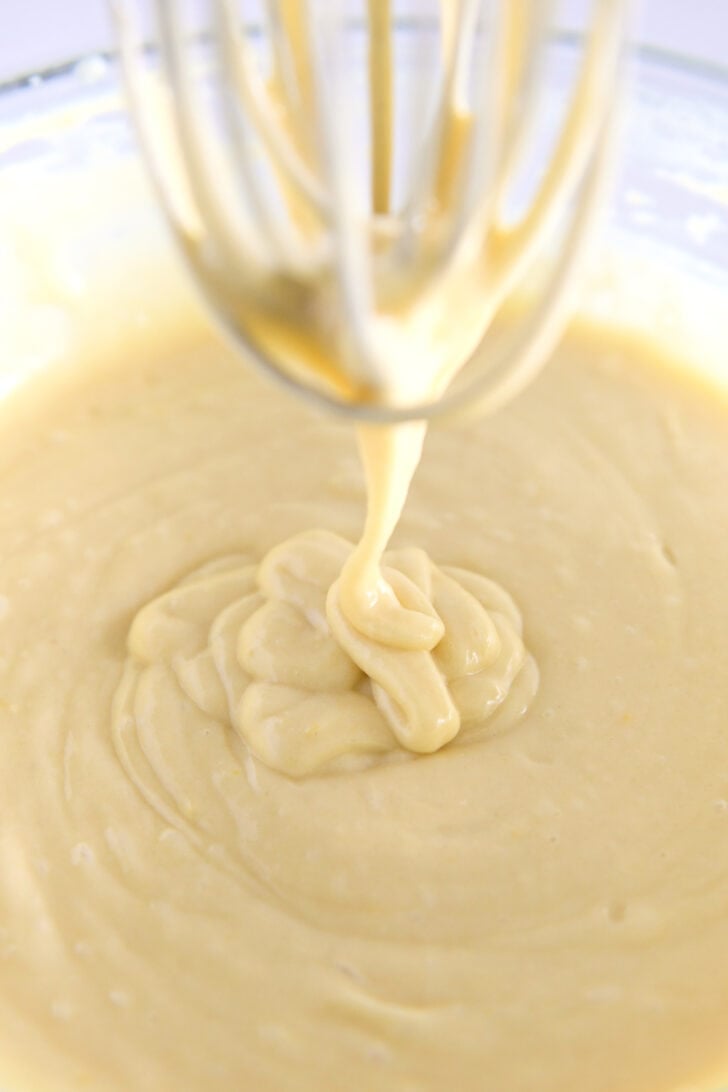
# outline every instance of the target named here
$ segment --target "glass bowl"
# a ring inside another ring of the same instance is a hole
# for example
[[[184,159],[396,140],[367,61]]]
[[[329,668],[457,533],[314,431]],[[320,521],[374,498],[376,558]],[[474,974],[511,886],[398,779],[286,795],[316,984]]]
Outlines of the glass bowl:
[[[77,348],[112,354],[118,329],[136,329],[145,341],[182,307],[197,316],[202,327],[210,321],[179,264],[149,190],[118,89],[116,58],[95,54],[0,86],[0,398],[38,373],[62,377]],[[621,165],[601,235],[584,274],[576,314],[623,327],[661,343],[695,369],[728,389],[728,152],[728,73],[650,51],[636,53],[630,64],[631,96],[624,127]],[[563,36],[553,44],[557,73],[571,71],[579,42]],[[561,91],[557,74],[552,93]],[[101,311],[105,322],[92,321]]]

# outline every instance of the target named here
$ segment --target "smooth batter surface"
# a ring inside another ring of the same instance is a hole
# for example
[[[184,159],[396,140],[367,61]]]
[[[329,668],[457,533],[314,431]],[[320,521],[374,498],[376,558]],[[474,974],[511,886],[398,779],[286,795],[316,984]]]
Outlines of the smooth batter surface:
[[[54,395],[40,383],[7,408],[0,434],[0,1082],[13,1092],[50,1089],[494,1089],[512,1092],[665,1092],[684,1087],[710,1088],[728,1075],[728,685],[726,681],[728,410],[722,399],[603,334],[572,337],[533,388],[497,417],[465,431],[433,431],[393,547],[422,547],[436,563],[486,575],[514,594],[540,674],[539,690],[522,720],[460,737],[435,755],[374,762],[370,768],[290,779],[256,759],[224,717],[206,714],[171,678],[153,680],[130,717],[115,724],[130,628],[140,609],[211,561],[257,559],[290,536],[320,528],[355,541],[363,522],[363,483],[351,432],[261,384],[209,337],[179,330],[166,347],[120,355],[118,367],[85,365]]]

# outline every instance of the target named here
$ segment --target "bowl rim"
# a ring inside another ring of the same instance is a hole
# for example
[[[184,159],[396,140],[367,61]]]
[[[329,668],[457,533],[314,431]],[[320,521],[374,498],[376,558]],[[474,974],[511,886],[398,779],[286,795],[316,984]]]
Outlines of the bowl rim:
[[[628,66],[644,64],[648,66],[699,79],[712,84],[722,84],[728,92],[728,61],[724,64],[637,41],[628,45],[627,58]],[[89,64],[100,61],[113,68],[119,67],[120,59],[118,48],[83,51],[55,64],[19,74],[0,81],[0,96],[31,90],[54,81],[77,77]],[[584,35],[577,31],[567,30],[556,30],[550,36],[550,44],[558,46],[575,48],[584,44]],[[420,25],[418,20],[410,19],[398,21],[398,28],[407,31]],[[156,46],[145,43],[144,49],[152,55],[156,50]],[[94,81],[84,80],[84,86],[91,87]],[[259,32],[253,24],[250,29],[252,34]]]

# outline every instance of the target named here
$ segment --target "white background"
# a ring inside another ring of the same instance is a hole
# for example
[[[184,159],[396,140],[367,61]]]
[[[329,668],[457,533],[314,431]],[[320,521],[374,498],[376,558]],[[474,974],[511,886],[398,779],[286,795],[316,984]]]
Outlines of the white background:
[[[85,52],[110,48],[112,41],[105,0],[0,0],[0,81],[63,61]],[[728,67],[728,0],[642,0],[640,17],[637,22],[639,39],[659,47]],[[576,25],[590,5],[588,0],[561,0],[559,22],[568,26]]]

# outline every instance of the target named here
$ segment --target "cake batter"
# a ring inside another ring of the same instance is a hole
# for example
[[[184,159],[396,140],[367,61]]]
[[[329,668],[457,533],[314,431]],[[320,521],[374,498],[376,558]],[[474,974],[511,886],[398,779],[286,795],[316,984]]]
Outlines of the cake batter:
[[[226,610],[270,580],[283,542],[345,552],[360,534],[365,487],[349,427],[313,413],[255,378],[200,324],[181,314],[113,359],[77,359],[61,390],[39,380],[5,404],[0,435],[0,799],[0,1053],[8,1089],[441,1088],[621,1092],[706,1088],[726,1077],[728,1001],[728,749],[725,663],[728,410],[724,399],[635,342],[595,329],[574,330],[538,382],[499,416],[465,430],[433,432],[393,545],[393,564],[457,577],[479,596],[498,595],[501,612],[539,666],[538,691],[467,730],[433,755],[415,756],[372,709],[347,709],[346,734],[334,747],[266,751],[232,718],[224,689],[193,689],[209,665],[183,663],[208,648]],[[230,681],[240,669],[266,675],[251,645],[222,641]],[[169,623],[144,647],[141,621],[171,593]],[[315,760],[284,773],[289,754],[314,754]],[[374,744],[361,755],[359,726]]]

